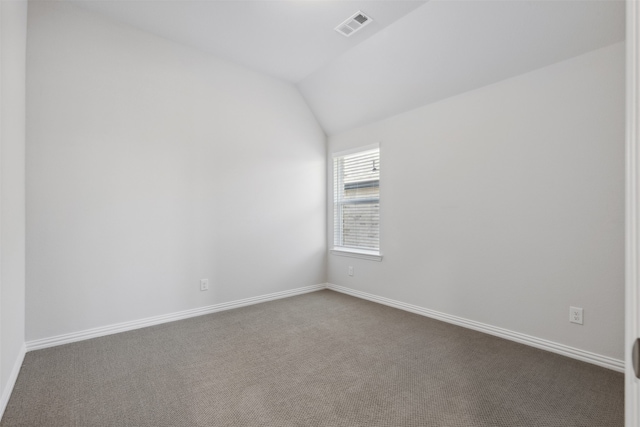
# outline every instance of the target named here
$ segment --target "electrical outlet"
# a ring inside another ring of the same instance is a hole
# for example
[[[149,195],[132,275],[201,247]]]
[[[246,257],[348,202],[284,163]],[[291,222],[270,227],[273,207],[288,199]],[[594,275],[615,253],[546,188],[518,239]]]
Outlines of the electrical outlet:
[[[348,274],[349,276],[353,276],[354,274],[354,270],[353,266],[349,266],[348,269]]]
[[[583,308],[574,307],[570,307],[570,322],[575,323],[582,325],[583,323]]]
[[[208,279],[201,279],[200,282],[200,290],[203,291],[207,291],[209,288],[209,284]]]

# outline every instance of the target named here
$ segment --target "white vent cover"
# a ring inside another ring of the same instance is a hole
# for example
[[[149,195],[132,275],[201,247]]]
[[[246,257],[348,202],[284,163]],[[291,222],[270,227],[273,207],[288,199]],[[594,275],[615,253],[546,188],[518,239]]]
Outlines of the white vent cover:
[[[336,31],[345,36],[348,37],[370,23],[372,19],[359,10],[353,15],[335,28]]]

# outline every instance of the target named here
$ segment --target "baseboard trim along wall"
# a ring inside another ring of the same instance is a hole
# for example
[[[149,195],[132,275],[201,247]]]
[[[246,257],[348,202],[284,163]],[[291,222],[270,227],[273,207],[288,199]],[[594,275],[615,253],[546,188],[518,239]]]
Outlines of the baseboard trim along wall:
[[[485,333],[548,351],[620,372],[624,372],[625,365],[624,361],[586,351],[543,339],[459,317],[443,313],[364,292],[333,284],[327,283],[326,287],[331,290],[346,294],[428,317]]]
[[[26,346],[23,344],[17,357],[7,382],[5,389],[4,389],[0,398],[0,420],[4,414],[6,408],[12,393],[19,373],[24,360],[25,355],[26,351]]]
[[[319,284],[249,298],[223,303],[162,315],[95,328],[82,331],[29,341],[26,344],[26,351],[32,351],[99,337],[156,325],[198,316],[232,309],[268,301],[280,299],[321,290],[326,288],[326,284]]]
[[[126,322],[26,342],[26,352],[80,341],[193,317],[241,307],[302,294],[328,289],[442,321],[471,329],[569,357],[620,372],[624,372],[624,361],[513,331],[406,303],[329,283],[298,288],[224,303]],[[24,350],[10,378],[11,387],[7,387],[3,394],[0,409],[4,410],[24,357]]]

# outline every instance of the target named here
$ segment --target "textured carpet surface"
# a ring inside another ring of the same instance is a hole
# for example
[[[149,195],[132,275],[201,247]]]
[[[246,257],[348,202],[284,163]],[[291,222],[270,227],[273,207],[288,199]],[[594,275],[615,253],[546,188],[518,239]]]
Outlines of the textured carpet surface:
[[[542,426],[623,427],[623,374],[526,346],[334,292],[318,292],[28,353],[0,426],[90,427],[269,426],[501,427]]]

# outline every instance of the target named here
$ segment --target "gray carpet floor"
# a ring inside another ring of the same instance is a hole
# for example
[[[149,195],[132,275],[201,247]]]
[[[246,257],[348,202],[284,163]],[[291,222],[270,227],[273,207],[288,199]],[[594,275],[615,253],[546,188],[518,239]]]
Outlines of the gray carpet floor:
[[[92,427],[271,426],[499,427],[538,426],[623,427],[623,374],[526,346],[327,290],[28,353],[0,426]]]

